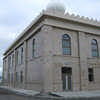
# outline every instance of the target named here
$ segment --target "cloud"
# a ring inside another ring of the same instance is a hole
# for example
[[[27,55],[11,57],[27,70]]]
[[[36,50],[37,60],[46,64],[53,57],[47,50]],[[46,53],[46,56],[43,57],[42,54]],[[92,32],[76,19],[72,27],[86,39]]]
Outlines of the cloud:
[[[100,18],[99,10],[100,8],[100,1],[98,0],[75,0],[73,4],[73,0],[64,0],[66,3],[67,11],[74,12],[81,15],[82,16],[87,16],[91,18],[91,17],[96,18],[99,20]]]
[[[44,9],[49,1],[49,0],[44,1],[46,0],[6,0],[8,1],[4,0],[3,1],[1,0],[0,1],[0,70],[1,70],[3,65],[2,62],[3,55],[4,51],[8,48],[18,35],[21,34],[21,33],[26,27],[34,18],[35,17],[37,16],[42,9]]]
[[[2,66],[2,60],[1,60],[3,56],[4,51],[8,48],[8,47],[20,33],[24,30],[26,26],[28,26],[31,21],[38,15],[41,10],[46,8],[46,6],[50,1],[53,2],[53,0],[0,0],[0,69]],[[100,18],[99,10],[100,8],[100,0],[74,0],[76,1],[70,0],[60,0],[61,1],[63,1],[66,7],[66,10],[71,13],[80,14],[82,16],[86,16],[96,18],[99,20]],[[60,1],[58,0],[58,2]]]

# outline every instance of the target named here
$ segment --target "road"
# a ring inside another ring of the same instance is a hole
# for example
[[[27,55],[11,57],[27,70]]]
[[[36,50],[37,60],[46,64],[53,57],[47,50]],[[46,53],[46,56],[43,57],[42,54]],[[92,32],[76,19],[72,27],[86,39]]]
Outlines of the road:
[[[8,94],[10,95],[0,94],[0,100],[38,100],[40,99],[35,99],[32,97],[20,96],[16,95],[12,95]]]

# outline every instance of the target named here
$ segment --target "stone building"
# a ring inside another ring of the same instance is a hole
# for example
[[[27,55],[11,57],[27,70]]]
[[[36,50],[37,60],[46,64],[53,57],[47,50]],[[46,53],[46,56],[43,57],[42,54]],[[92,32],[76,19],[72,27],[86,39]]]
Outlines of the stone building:
[[[69,15],[69,13],[65,13],[65,6],[64,8],[62,4],[55,4],[53,5],[49,5],[46,10],[41,13],[22,33],[9,48],[5,51],[4,55],[3,64],[3,84],[9,86],[9,87],[20,88],[30,89],[38,91],[54,91],[58,92],[63,91],[80,91],[95,90],[99,90],[100,88],[100,24],[98,21],[78,16],[73,15]]]

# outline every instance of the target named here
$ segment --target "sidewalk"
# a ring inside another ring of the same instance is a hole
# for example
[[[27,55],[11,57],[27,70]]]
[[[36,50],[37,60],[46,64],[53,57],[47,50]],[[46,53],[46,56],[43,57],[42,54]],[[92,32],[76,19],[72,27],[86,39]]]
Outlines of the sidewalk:
[[[56,94],[63,97],[68,98],[73,98],[76,97],[74,98],[78,97],[76,98],[80,97],[78,98],[82,97],[80,98],[84,97],[88,98],[89,97],[100,97],[100,90],[96,91],[87,91],[73,92],[62,92],[56,93],[58,92],[53,92],[53,94]]]
[[[10,91],[16,93],[22,94],[29,95],[33,96],[40,93],[40,92],[35,91],[31,90],[20,89],[18,88],[13,88],[6,86],[0,86],[0,88],[2,88]]]
[[[77,100],[75,99],[81,100],[82,99],[83,100],[83,98],[87,100],[89,97],[89,100],[91,100],[93,97],[94,99],[93,100],[100,100],[100,94],[100,90],[96,91],[88,91],[74,92],[59,92],[45,93],[41,93],[36,91],[30,90],[20,89],[10,88],[6,86],[0,86],[0,89],[3,89],[8,91],[9,92],[19,95],[28,96],[32,96],[34,98],[39,97],[37,98],[43,99],[44,97],[44,99],[48,98],[49,99],[50,98],[50,100],[52,99],[51,98],[53,98],[55,98],[51,100],[61,100],[63,99],[64,100],[75,100],[73,99]],[[97,99],[98,97],[99,99]]]

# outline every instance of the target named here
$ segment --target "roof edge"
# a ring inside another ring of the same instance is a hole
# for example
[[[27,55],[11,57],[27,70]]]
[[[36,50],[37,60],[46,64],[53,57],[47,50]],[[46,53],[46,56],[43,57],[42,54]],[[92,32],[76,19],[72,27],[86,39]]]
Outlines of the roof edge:
[[[47,10],[43,10],[29,25],[25,28],[22,32],[15,40],[6,50],[3,54],[5,56],[7,52],[11,49],[16,42],[22,38],[22,36],[24,36],[29,29],[35,24],[37,23],[39,19],[41,19],[44,15],[49,16],[60,18],[66,20],[68,20],[80,23],[90,25],[91,26],[100,27],[100,22],[97,20],[93,20],[93,18],[89,19],[90,18],[82,16],[71,14],[68,13],[68,12],[64,14],[60,13],[61,12],[57,12],[55,13]]]
[[[22,32],[14,41],[6,50],[3,54],[3,55],[7,55],[6,54],[10,49],[10,47],[11,49],[13,45],[19,40],[21,40],[19,39],[23,37],[21,36],[24,36],[29,29],[35,24],[36,24],[38,20],[42,18],[44,14],[44,10],[31,22]]]

